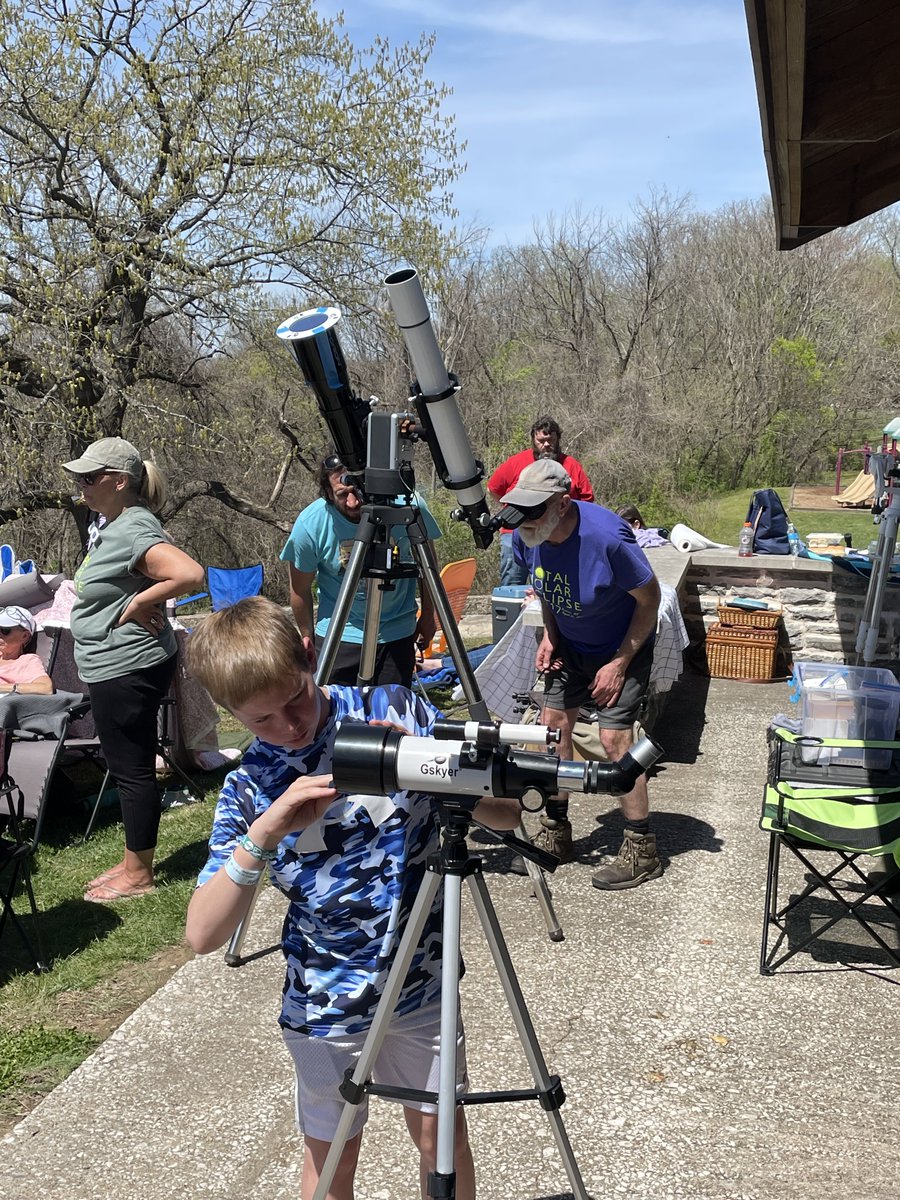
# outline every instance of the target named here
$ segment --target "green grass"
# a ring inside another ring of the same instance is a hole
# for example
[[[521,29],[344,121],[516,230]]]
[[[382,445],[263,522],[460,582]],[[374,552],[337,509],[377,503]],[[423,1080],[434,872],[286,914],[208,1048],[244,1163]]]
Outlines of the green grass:
[[[223,771],[202,778],[206,801],[163,813],[156,862],[157,892],[139,899],[108,905],[84,901],[85,883],[121,858],[123,840],[117,807],[103,810],[96,832],[85,844],[81,839],[88,818],[84,805],[56,787],[32,873],[41,931],[50,971],[36,975],[15,929],[7,921],[0,954],[0,1118],[15,1117],[62,1079],[144,998],[158,986],[170,968],[153,961],[161,957],[176,965],[189,953],[182,949],[186,908],[200,867],[204,863],[213,810]],[[28,912],[25,897],[20,892],[16,912]],[[31,935],[30,917],[22,922]]]
[[[713,540],[730,545],[737,545],[741,526],[746,518],[754,489],[744,489],[728,494],[698,501],[685,509],[682,522]],[[865,549],[878,532],[869,510],[844,510],[835,505],[834,511],[791,509],[790,504],[790,488],[777,489],[791,520],[801,537],[805,539],[812,532],[826,532],[851,533],[854,548]]]

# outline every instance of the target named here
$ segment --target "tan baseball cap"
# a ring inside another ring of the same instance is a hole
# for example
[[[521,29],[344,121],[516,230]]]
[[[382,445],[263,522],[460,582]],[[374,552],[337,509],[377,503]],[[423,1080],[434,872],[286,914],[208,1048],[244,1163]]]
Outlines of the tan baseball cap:
[[[80,458],[63,464],[65,470],[73,474],[88,474],[93,472],[106,470],[124,473],[137,480],[141,478],[144,467],[142,456],[135,446],[126,440],[118,437],[109,437],[97,441],[88,446]]]

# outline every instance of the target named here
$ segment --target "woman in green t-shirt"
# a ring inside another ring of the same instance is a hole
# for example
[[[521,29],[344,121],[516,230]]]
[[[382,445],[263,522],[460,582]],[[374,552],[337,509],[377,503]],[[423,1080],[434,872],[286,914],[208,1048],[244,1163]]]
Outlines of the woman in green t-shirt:
[[[70,617],[79,677],[88,685],[93,717],[106,764],[117,783],[125,831],[124,859],[87,884],[86,901],[105,902],[146,894],[153,889],[153,864],[162,805],[155,771],[158,709],[172,682],[176,658],[175,636],[166,616],[165,601],[203,586],[203,567],[172,544],[155,515],[166,497],[163,478],[153,464],[144,461],[134,445],[120,438],[106,438],[91,444],[79,458],[63,465],[81,489],[86,504],[102,518],[74,578],[77,600]]]

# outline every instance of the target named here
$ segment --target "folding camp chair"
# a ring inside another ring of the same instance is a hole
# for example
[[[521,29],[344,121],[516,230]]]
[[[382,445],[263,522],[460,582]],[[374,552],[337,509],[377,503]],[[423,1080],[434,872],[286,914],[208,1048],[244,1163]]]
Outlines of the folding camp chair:
[[[260,594],[264,580],[264,570],[261,563],[241,568],[206,568],[208,592],[194,594],[176,601],[176,608],[209,596],[213,611],[219,611],[236,603],[242,599]]]
[[[874,859],[889,855],[900,865],[900,773],[867,771],[858,767],[817,767],[804,763],[801,750],[808,745],[875,748],[900,748],[900,743],[853,742],[839,739],[812,739],[777,728],[770,730],[770,761],[759,826],[770,835],[760,967],[761,974],[770,975],[800,951],[806,949],[825,961],[835,961],[836,945],[822,938],[841,921],[850,917],[877,945],[892,967],[900,967],[900,899],[891,895],[900,876],[862,866],[875,867]],[[782,848],[786,848],[807,871],[805,886],[784,903],[779,900]]]
[[[477,570],[477,561],[474,557],[446,564],[440,572],[440,577],[447,595],[455,621],[460,622]],[[448,653],[448,647],[443,631],[438,627],[427,654],[428,657],[439,657]]]
[[[44,718],[44,722],[54,731],[50,735],[0,729],[0,762],[3,768],[0,783],[0,820],[5,826],[5,836],[0,839],[0,938],[8,921],[15,928],[38,972],[49,970],[43,947],[31,874],[31,864],[39,844],[51,782],[62,747],[68,717],[63,713],[53,718]],[[30,938],[22,914],[16,911],[20,881],[23,886],[30,911],[32,934]]]

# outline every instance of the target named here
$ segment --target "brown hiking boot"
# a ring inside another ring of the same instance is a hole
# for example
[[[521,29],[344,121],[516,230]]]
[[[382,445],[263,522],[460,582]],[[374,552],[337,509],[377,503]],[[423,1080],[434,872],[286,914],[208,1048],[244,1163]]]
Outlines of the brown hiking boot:
[[[603,890],[620,890],[635,887],[648,880],[658,878],[662,873],[662,865],[657,855],[655,834],[642,835],[626,827],[622,844],[616,858],[602,867],[592,878],[593,886]]]
[[[571,822],[567,819],[554,820],[542,814],[540,818],[540,827],[531,839],[533,845],[552,854],[558,858],[561,864],[570,862],[574,859]]]
[[[553,820],[542,813],[538,830],[530,839],[533,845],[556,856],[561,864],[573,861],[574,856],[572,838],[572,827],[568,819]],[[515,854],[508,869],[512,874],[527,875],[526,865],[521,855]]]

